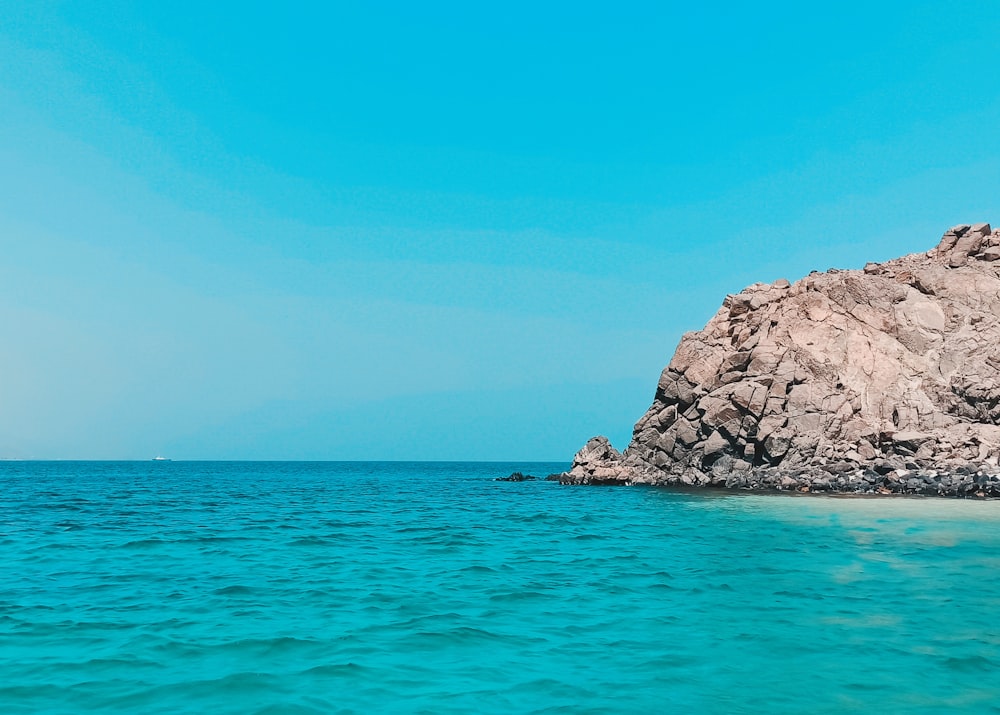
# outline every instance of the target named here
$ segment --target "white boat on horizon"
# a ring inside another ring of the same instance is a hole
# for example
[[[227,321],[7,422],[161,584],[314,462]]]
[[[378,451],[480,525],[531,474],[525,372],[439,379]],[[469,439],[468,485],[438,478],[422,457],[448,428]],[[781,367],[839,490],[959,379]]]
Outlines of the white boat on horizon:
[[[167,461],[165,462],[173,461],[169,458],[168,458],[161,456],[156,456],[152,458],[152,461]]]

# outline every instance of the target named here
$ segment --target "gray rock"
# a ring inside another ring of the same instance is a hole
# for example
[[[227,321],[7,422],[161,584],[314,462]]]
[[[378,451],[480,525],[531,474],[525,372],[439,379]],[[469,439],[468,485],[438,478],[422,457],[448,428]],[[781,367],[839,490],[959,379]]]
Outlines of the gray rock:
[[[535,476],[528,474],[526,474],[516,471],[505,477],[499,477],[494,480],[496,481],[517,482],[537,480]]]

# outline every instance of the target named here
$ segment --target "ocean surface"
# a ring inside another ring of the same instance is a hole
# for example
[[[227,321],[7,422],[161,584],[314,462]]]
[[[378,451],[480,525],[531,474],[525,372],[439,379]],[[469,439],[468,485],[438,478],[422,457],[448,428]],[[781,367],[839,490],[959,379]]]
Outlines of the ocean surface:
[[[548,482],[494,482],[515,469],[542,476],[567,465],[511,463],[142,463],[0,462],[0,712],[289,713],[373,712],[482,713],[1000,713],[1000,502],[893,498],[873,499],[667,491],[647,488],[564,487]]]

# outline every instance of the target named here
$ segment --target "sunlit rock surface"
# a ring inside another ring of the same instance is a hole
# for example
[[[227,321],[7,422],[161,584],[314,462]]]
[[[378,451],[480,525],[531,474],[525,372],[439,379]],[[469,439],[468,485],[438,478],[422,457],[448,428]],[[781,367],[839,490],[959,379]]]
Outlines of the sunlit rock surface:
[[[560,480],[566,483],[636,483],[825,491],[917,493],[986,496],[1000,494],[998,459],[1000,455],[1000,232],[983,223],[950,228],[935,249],[855,270],[814,273],[794,283],[755,284],[729,297],[703,330],[685,334],[659,381],[652,406],[635,424],[631,445],[620,455],[602,436],[589,441]]]

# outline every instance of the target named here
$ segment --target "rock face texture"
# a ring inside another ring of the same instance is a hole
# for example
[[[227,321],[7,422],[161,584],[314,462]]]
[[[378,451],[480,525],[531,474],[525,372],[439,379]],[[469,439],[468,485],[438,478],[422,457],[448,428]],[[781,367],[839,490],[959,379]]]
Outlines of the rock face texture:
[[[935,249],[855,270],[814,273],[792,284],[785,280],[751,286],[729,297],[703,330],[685,334],[659,380],[652,406],[636,423],[630,445],[621,455],[602,436],[593,439],[577,454],[571,470],[559,477],[565,483],[634,483],[784,489],[804,491],[905,492],[958,495],[1000,495],[1000,232],[987,224],[957,226],[947,231]]]

